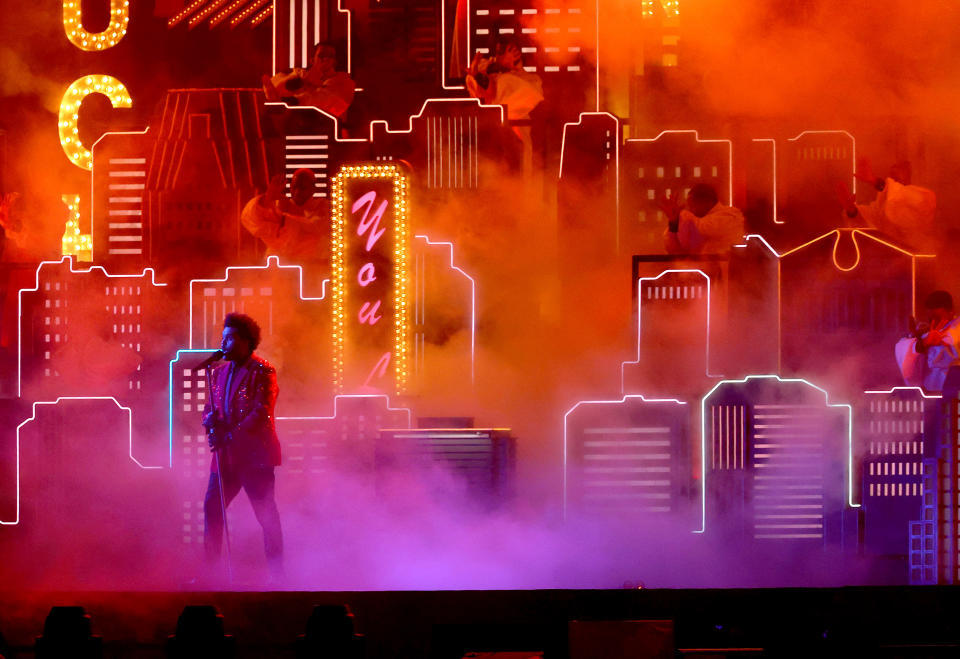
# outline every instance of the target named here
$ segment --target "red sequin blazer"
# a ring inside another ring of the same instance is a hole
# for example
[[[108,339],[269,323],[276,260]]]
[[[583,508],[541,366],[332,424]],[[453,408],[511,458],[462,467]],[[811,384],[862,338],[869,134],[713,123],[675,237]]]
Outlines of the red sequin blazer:
[[[211,375],[211,387],[210,398],[205,407],[205,413],[210,411],[210,404],[214,406],[221,418],[226,420],[224,428],[233,436],[221,452],[221,461],[233,467],[267,467],[281,465],[281,450],[274,424],[275,405],[278,393],[275,368],[265,360],[254,354],[242,366],[238,366],[230,385],[230,397],[229,414],[224,414],[225,391],[231,363],[225,362],[215,367]],[[213,460],[212,469],[216,468]]]

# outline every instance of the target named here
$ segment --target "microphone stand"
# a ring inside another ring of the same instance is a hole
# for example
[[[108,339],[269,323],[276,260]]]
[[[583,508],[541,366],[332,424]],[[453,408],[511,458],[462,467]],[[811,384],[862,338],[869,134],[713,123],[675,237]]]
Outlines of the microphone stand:
[[[226,552],[226,562],[228,579],[231,584],[233,583],[233,578],[231,548],[228,527],[227,514],[224,491],[224,475],[221,465],[219,447],[213,449],[213,453],[217,472],[222,515],[223,533]],[[205,366],[208,396],[210,396],[211,407],[216,413],[215,403],[213,399],[213,392],[210,366]],[[213,433],[212,429],[207,432]]]

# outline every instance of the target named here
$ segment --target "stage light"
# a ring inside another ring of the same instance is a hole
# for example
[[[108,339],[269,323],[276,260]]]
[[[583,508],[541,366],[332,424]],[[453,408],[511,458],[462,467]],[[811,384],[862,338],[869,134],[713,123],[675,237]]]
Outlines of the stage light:
[[[132,99],[126,87],[116,78],[106,75],[88,75],[75,80],[65,91],[60,105],[58,126],[61,145],[71,162],[84,169],[91,170],[93,161],[91,151],[86,148],[80,140],[77,123],[79,108],[88,94],[99,93],[107,97],[114,108],[131,108]]]
[[[212,14],[215,11],[225,4],[226,0],[214,0],[195,15],[188,20],[188,28],[192,28],[199,24]]]
[[[234,0],[229,5],[217,13],[210,21],[210,27],[212,28],[224,21],[229,16],[232,14],[243,4],[248,0]]]
[[[251,21],[251,26],[256,27],[262,23],[273,14],[273,6],[274,5],[270,4],[262,11],[254,17]]]
[[[63,5],[63,19],[64,29],[67,37],[72,44],[84,51],[100,51],[113,47],[123,38],[126,33],[129,22],[129,0],[110,0],[110,20],[106,29],[98,33],[91,33],[84,29],[82,22],[81,0],[64,0]]]
[[[179,12],[170,18],[167,23],[167,28],[172,28],[203,5],[208,0],[195,0],[185,7]]]
[[[257,0],[246,7],[238,14],[230,20],[230,27],[235,28],[249,17],[256,11],[262,8],[266,4],[268,4],[271,0]]]
[[[656,4],[660,5],[665,16],[669,18],[674,18],[679,16],[680,10],[680,0],[642,0],[642,13],[645,18],[653,17],[657,13],[655,8]]]
[[[44,623],[43,634],[35,639],[35,656],[39,659],[52,659],[62,657],[102,657],[102,637],[91,634],[91,618],[81,606],[53,606]]]
[[[333,656],[346,658],[363,656],[363,636],[355,633],[354,616],[347,605],[316,605],[308,621],[305,634],[298,636],[296,644],[297,657],[310,657]]]
[[[77,261],[92,262],[92,236],[88,234],[81,234],[79,226],[80,218],[80,196],[76,194],[65,194],[60,197],[68,208],[70,213],[61,242],[62,256],[74,256]]]
[[[172,657],[215,657],[234,656],[235,640],[231,635],[224,634],[224,618],[213,605],[187,605],[177,620],[176,633],[168,637],[167,654]]]

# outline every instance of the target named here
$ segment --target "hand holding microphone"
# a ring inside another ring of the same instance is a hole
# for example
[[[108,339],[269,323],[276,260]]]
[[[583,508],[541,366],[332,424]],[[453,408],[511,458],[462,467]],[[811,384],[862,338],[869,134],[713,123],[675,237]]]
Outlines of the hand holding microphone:
[[[213,353],[205,360],[193,368],[192,371],[195,373],[208,367],[215,362],[223,358],[224,354],[223,350],[218,350]]]

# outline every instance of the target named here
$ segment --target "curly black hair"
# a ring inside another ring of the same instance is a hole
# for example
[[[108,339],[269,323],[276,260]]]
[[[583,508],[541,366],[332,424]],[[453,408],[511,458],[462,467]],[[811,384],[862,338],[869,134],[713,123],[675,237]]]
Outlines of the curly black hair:
[[[251,317],[245,314],[234,312],[226,314],[224,321],[224,328],[234,328],[249,341],[251,350],[255,350],[261,342],[261,329],[257,322]]]

